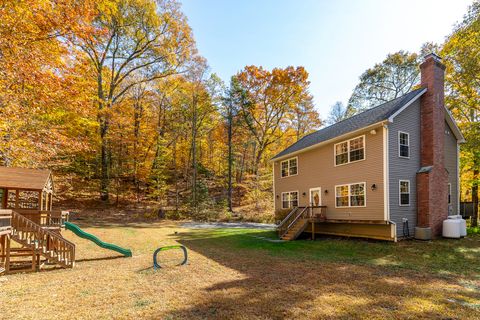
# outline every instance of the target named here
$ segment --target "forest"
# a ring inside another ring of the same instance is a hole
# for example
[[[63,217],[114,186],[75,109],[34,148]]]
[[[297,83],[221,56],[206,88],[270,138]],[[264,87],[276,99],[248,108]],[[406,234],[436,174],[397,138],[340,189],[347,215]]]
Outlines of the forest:
[[[480,100],[480,3],[476,0],[442,43],[425,43],[417,52],[395,51],[362,74],[348,102],[333,105],[329,114],[319,114],[309,88],[309,73],[303,66],[267,69],[258,65],[247,65],[226,82],[222,81],[198,52],[192,30],[179,2],[172,0],[30,0],[26,1],[0,1],[0,140],[0,165],[51,169],[55,175],[58,202],[77,199],[117,206],[133,206],[146,203],[158,213],[171,218],[190,218],[205,220],[236,216],[259,221],[273,221],[271,157],[292,143],[323,126],[335,123],[364,110],[402,95],[415,88],[419,82],[419,65],[423,55],[432,51],[443,57],[446,67],[446,103],[467,140],[461,147],[461,199],[478,204],[478,182],[480,174],[479,122]]]

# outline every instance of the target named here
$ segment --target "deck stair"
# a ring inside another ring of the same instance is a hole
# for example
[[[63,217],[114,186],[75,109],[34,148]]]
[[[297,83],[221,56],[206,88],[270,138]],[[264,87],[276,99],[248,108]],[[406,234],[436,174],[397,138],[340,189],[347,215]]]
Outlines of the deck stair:
[[[277,227],[280,239],[289,241],[297,239],[306,229],[308,226],[317,222],[325,221],[325,216],[324,211],[326,207],[324,206],[308,206],[306,207],[297,207],[293,208]],[[318,212],[314,212],[319,209],[321,210]]]
[[[12,226],[11,239],[21,245],[25,251],[30,251],[30,256],[32,256],[32,269],[36,269],[40,268],[41,257],[43,257],[46,263],[58,265],[62,267],[70,268],[74,267],[75,257],[75,245],[61,236],[59,232],[52,231],[36,223],[16,212],[12,210]]]

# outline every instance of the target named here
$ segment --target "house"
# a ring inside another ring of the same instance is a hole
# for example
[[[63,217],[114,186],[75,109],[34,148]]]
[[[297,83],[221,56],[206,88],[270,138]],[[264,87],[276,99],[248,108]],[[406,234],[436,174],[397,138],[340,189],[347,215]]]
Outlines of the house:
[[[421,66],[421,85],[418,89],[304,137],[278,154],[273,158],[274,200],[276,214],[285,217],[279,226],[280,236],[285,239],[294,239],[303,232],[309,232],[313,237],[317,234],[326,234],[392,240],[414,236],[420,239],[429,239],[441,235],[443,220],[459,212],[459,145],[464,139],[452,116],[444,105],[444,76],[445,68],[437,54],[428,54]]]

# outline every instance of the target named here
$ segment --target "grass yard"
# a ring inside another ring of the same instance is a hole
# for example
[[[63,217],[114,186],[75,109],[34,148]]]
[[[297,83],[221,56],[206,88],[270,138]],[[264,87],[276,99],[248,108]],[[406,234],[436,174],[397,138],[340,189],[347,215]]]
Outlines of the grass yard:
[[[150,224],[135,224],[124,226],[81,226],[103,240],[133,249],[133,258],[117,257],[116,253],[104,250],[85,240],[78,238],[69,231],[64,231],[64,236],[77,244],[77,263],[74,269],[62,269],[37,273],[9,275],[0,278],[0,290],[1,319],[175,319],[179,318],[260,319],[303,318],[348,319],[354,318],[383,319],[415,319],[422,318],[445,319],[480,319],[480,235],[473,235],[461,240],[439,240],[431,242],[404,241],[396,244],[392,243],[328,238],[279,243],[270,242],[257,237],[274,237],[273,232],[238,229],[218,229],[214,230],[186,229],[172,221]],[[170,267],[155,271],[151,268],[153,251],[159,246],[180,243],[189,248],[189,265],[180,267]]]

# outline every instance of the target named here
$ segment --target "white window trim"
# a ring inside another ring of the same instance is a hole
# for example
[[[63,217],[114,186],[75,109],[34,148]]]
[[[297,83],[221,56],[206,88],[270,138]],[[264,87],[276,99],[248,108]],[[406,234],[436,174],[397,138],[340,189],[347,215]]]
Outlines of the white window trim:
[[[354,182],[356,183],[352,183],[336,185],[334,190],[335,194],[335,208],[341,209],[348,208],[359,208],[366,207],[367,205],[367,186],[366,182]],[[358,184],[363,184],[364,186],[364,205],[362,206],[351,206],[351,190],[350,186],[352,185],[356,185]],[[337,206],[337,202],[336,200],[337,196],[336,191],[337,187],[341,187],[342,186],[348,186],[348,201],[349,205],[347,206]]]
[[[404,178],[403,180],[399,180],[399,185],[398,183],[399,189],[399,206],[406,207],[410,206],[411,202],[411,185],[410,180],[406,180]],[[408,187],[409,203],[407,204],[402,204],[401,201],[401,194],[402,196],[401,189],[401,183],[404,182],[408,182]]]
[[[362,135],[345,140],[342,141],[335,144],[334,145],[334,153],[333,151],[334,159],[334,167],[346,165],[366,160],[366,134]],[[361,137],[363,137],[363,142],[364,158],[360,160],[350,161],[350,141]],[[336,146],[346,142],[347,142],[347,157],[348,161],[346,163],[340,164],[336,164]]]
[[[452,198],[451,187],[451,183],[448,183],[447,196],[448,205],[451,205],[452,204],[452,200],[451,202]]]
[[[291,191],[286,191],[281,193],[281,205],[282,209],[290,209],[294,207],[284,207],[283,204],[283,195],[289,193],[287,194],[293,193],[297,193],[297,203],[299,204],[300,199],[299,198],[299,192],[298,190],[295,190]],[[291,202],[290,200],[289,202]]]
[[[280,177],[282,178],[286,178],[298,175],[299,171],[299,167],[298,156],[294,157],[293,157],[280,161]],[[289,165],[291,159],[296,159],[297,167],[297,173],[295,174],[290,175],[290,163]],[[288,175],[284,176],[282,176],[282,163],[283,163],[286,162],[288,163],[288,171],[287,169]]]
[[[410,134],[407,132],[402,131],[398,131],[398,137],[397,141],[398,145],[398,156],[401,158],[409,159],[410,157],[410,150],[411,152],[410,145]],[[401,153],[400,136],[402,133],[407,135],[408,139],[407,138],[408,144],[408,157],[402,156]]]

